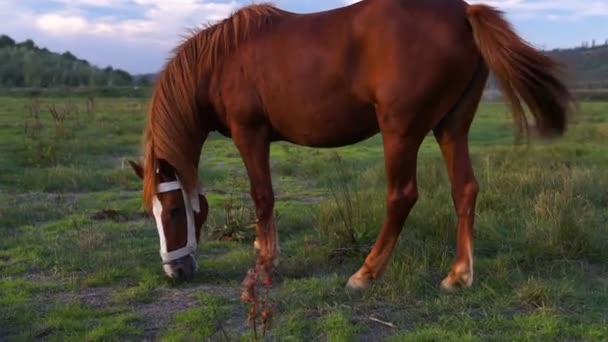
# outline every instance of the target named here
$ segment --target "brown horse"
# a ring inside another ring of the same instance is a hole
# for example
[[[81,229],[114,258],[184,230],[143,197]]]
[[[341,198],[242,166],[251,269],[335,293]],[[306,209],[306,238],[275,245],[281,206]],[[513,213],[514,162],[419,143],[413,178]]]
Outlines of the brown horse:
[[[530,112],[537,132],[544,136],[564,133],[572,97],[557,75],[557,65],[518,37],[499,11],[484,5],[469,5],[460,0],[365,0],[346,7],[312,14],[289,13],[269,5],[254,5],[242,8],[225,20],[201,30],[179,46],[158,77],[151,103],[144,140],[145,165],[131,164],[143,181],[144,206],[156,217],[165,271],[171,277],[189,278],[196,268],[192,254],[196,248],[201,225],[207,217],[207,203],[198,183],[197,172],[202,145],[210,132],[217,131],[233,140],[246,166],[257,214],[256,245],[259,249],[258,266],[270,273],[278,258],[278,243],[273,213],[274,199],[269,166],[269,144],[281,140],[310,147],[336,147],[355,143],[381,132],[388,188],[386,218],[376,242],[362,266],[347,282],[351,288],[365,288],[381,275],[387,264],[407,216],[417,199],[416,168],[419,145],[432,130],[445,158],[458,222],[457,249],[451,271],[442,283],[443,288],[450,289],[457,285],[471,286],[473,279],[473,230],[475,206],[478,189],[468,150],[468,133],[490,70],[496,75],[519,132],[528,133]]]

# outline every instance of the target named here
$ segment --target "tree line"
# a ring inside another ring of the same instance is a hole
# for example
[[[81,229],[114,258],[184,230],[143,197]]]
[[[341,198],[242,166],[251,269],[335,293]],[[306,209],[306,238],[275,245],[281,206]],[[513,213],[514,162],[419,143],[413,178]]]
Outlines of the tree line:
[[[0,88],[50,88],[73,87],[94,87],[98,88],[140,86],[145,87],[149,86],[154,78],[154,75],[133,76],[126,71],[110,67],[100,68],[92,65],[85,60],[79,59],[70,52],[59,54],[37,46],[31,39],[18,43],[6,35],[0,35]],[[583,43],[581,47],[570,49],[556,49],[545,52],[557,59],[565,65],[573,85],[580,88],[608,88],[608,40],[602,46],[594,41],[590,43]],[[488,88],[493,88],[491,80]]]
[[[68,51],[62,54],[52,52],[45,48],[38,47],[33,41],[29,39],[19,43],[15,42],[12,38],[6,35],[0,35],[0,87],[22,87],[41,88],[64,87],[101,87],[148,86],[150,82],[146,77],[135,77],[123,70],[115,69],[111,67],[101,68],[91,65],[88,61],[79,59]]]

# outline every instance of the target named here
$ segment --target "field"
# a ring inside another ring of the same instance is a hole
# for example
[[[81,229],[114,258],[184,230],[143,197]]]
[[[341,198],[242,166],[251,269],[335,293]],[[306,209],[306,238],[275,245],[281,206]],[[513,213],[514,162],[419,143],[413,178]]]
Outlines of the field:
[[[470,139],[475,168],[481,191],[477,201],[475,282],[472,289],[449,294],[439,291],[439,282],[448,273],[455,247],[455,215],[445,168],[435,141],[430,135],[421,149],[418,173],[420,198],[407,221],[385,276],[364,293],[348,292],[344,287],[349,275],[359,267],[376,236],[384,216],[385,184],[380,136],[346,148],[319,150],[278,143],[271,147],[281,256],[277,279],[269,298],[277,306],[272,329],[265,335],[267,340],[389,341],[548,340],[608,341],[608,102],[584,102],[564,139],[549,143],[533,141],[531,145],[514,145],[510,118],[501,103],[484,103],[478,111]],[[246,323],[247,309],[240,301],[240,283],[253,261],[252,206],[247,193],[249,187],[240,158],[229,140],[214,135],[204,146],[200,172],[208,193],[211,210],[198,256],[199,270],[193,282],[177,283],[164,278],[158,253],[158,239],[153,220],[142,212],[140,183],[125,161],[138,158],[146,104],[145,99],[107,98],[2,98],[0,105],[0,340],[97,340],[230,341],[254,339],[254,330]]]

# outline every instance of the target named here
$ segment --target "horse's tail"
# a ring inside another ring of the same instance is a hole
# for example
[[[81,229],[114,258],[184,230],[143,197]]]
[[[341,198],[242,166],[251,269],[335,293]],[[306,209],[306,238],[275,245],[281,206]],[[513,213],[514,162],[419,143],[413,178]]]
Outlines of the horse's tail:
[[[499,82],[504,97],[511,110],[519,132],[524,131],[529,134],[528,123],[523,105],[527,105],[535,120],[535,130],[542,136],[558,136],[563,134],[567,125],[567,117],[573,97],[563,82],[557,78],[558,64],[529,45],[516,34],[509,23],[503,17],[503,13],[489,6],[483,5],[469,5],[466,10],[467,17],[472,29],[475,42],[483,58]]]

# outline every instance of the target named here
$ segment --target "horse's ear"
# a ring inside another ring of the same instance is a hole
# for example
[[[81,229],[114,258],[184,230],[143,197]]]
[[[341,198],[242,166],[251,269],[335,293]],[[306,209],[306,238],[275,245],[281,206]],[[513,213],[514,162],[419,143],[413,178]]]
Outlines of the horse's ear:
[[[175,172],[174,168],[165,160],[163,159],[159,159],[157,160],[158,164],[157,163],[158,168],[157,172],[161,175],[168,179],[175,179]]]
[[[131,160],[128,160],[128,162],[138,177],[143,180],[143,169],[141,165]]]

